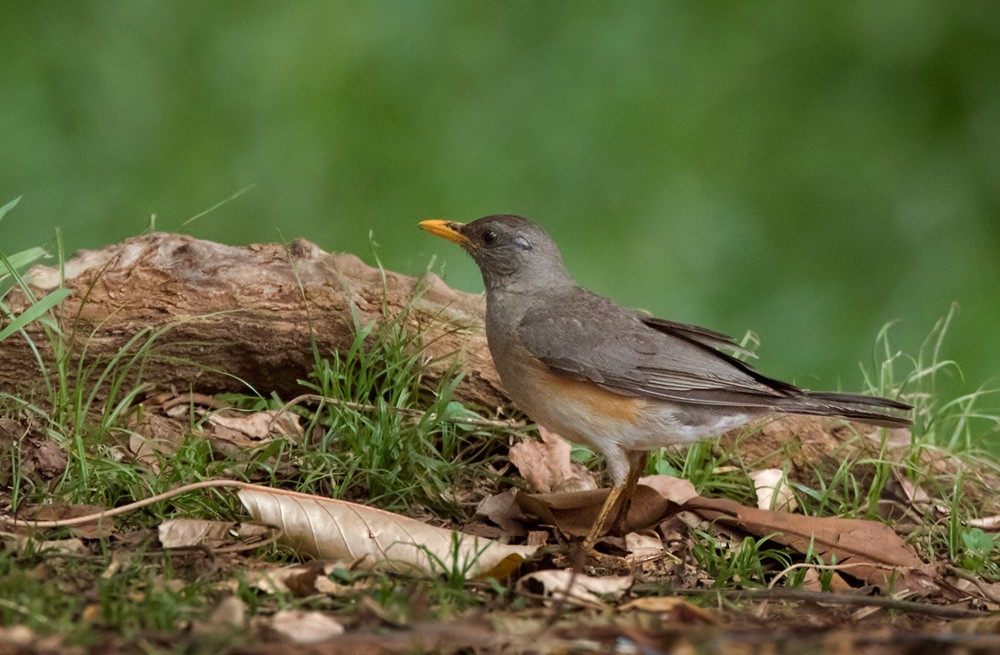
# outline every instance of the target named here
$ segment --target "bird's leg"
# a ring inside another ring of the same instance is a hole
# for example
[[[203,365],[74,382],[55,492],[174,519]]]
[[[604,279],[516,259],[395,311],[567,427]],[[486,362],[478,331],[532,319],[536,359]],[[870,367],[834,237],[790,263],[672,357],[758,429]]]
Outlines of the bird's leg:
[[[628,475],[624,483],[613,486],[583,544],[584,549],[591,550],[598,539],[609,532],[605,527],[608,523],[617,502],[621,498],[621,502],[611,527],[611,532],[624,533],[627,528],[627,517],[638,482],[645,468],[647,453],[643,451],[637,452],[628,453],[629,465]]]
[[[611,488],[607,498],[603,504],[597,518],[583,543],[583,548],[588,551],[592,551],[594,545],[598,539],[606,533],[605,526],[618,498],[626,487],[623,485],[616,485]]]
[[[622,492],[622,498],[617,515],[610,530],[612,534],[624,536],[628,530],[628,516],[635,493],[637,489],[639,479],[645,471],[648,453],[644,451],[634,451],[629,453],[630,468],[629,473]]]

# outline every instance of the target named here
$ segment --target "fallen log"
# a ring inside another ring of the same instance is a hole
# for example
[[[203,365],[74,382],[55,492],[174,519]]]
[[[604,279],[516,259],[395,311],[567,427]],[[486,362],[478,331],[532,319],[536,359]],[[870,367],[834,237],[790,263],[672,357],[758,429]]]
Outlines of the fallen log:
[[[433,274],[416,278],[369,266],[352,254],[330,254],[306,240],[235,247],[171,233],[151,233],[97,250],[81,251],[65,262],[62,277],[58,268],[34,266],[25,277],[35,297],[41,297],[62,284],[72,292],[53,312],[73,371],[82,358],[84,367],[111,361],[138,334],[156,334],[142,367],[141,380],[154,388],[207,393],[255,391],[266,397],[272,392],[288,398],[303,391],[297,381],[306,377],[314,363],[313,342],[321,355],[349,347],[356,335],[356,326],[398,317],[404,319],[409,334],[420,334],[428,364],[426,377],[431,384],[455,364],[464,375],[455,398],[490,408],[503,405],[506,400],[486,346],[482,323],[485,304],[482,296],[452,290]],[[41,322],[35,321],[22,333],[0,341],[0,393],[23,394],[42,385],[42,364],[53,376],[54,350]],[[16,314],[24,310],[32,300],[18,288],[3,300]],[[28,338],[38,345],[38,355],[31,349]]]

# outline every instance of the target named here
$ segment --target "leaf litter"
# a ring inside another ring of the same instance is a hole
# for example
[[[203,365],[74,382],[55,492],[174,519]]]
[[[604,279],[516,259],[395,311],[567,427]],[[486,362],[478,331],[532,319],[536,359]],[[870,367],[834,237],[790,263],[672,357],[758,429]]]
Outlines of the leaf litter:
[[[517,643],[522,650],[628,642],[656,653],[670,645],[707,643],[695,626],[722,624],[737,627],[743,615],[738,607],[705,609],[673,593],[770,593],[767,613],[777,619],[795,607],[793,625],[835,626],[837,622],[893,626],[896,630],[926,625],[932,642],[935,634],[972,634],[972,643],[983,645],[982,633],[996,632],[995,621],[984,616],[947,624],[918,620],[921,608],[932,617],[936,606],[996,611],[995,583],[956,578],[938,563],[924,561],[910,543],[883,522],[872,520],[797,514],[793,484],[816,474],[816,464],[858,443],[839,425],[834,436],[824,427],[822,448],[814,442],[797,444],[799,454],[790,456],[787,439],[780,457],[765,451],[774,439],[740,451],[757,495],[757,508],[699,495],[689,481],[667,476],[644,477],[629,519],[630,534],[605,540],[602,546],[623,555],[617,570],[594,576],[566,555],[538,549],[538,545],[563,543],[564,537],[586,533],[607,492],[592,488],[557,435],[545,434],[539,446],[512,447],[512,462],[525,468],[525,484],[539,494],[510,490],[480,499],[478,519],[495,526],[499,540],[466,535],[371,507],[241,484],[239,494],[256,520],[282,527],[282,538],[301,556],[317,558],[317,564],[261,572],[249,564],[259,593],[338,598],[369,594],[373,578],[356,572],[372,566],[411,575],[446,575],[449,564],[469,578],[513,575],[509,591],[541,605],[520,613],[521,630],[507,630],[508,613],[494,611],[488,621],[406,623],[407,644],[491,648]],[[803,589],[841,589],[796,601],[791,589],[713,588],[714,580],[691,559],[694,525],[734,547],[748,536],[781,545],[805,559],[783,570],[772,569],[775,582],[798,565],[806,569]],[[245,605],[235,600],[219,604],[193,631],[249,626],[305,644],[332,638],[344,646],[375,643],[393,648],[377,626],[391,620],[387,615],[373,616],[374,624],[303,611],[246,620]],[[295,424],[278,424],[273,414],[218,415],[224,420],[211,421],[206,410],[201,434],[214,443],[227,442],[237,449],[250,447],[250,442],[296,432]],[[220,550],[234,538],[235,523],[167,520],[159,528],[164,545]],[[945,516],[948,509],[928,502],[929,494],[916,482],[899,476],[887,488],[915,511]],[[862,601],[847,615],[823,604],[834,597]],[[771,434],[812,434],[809,429],[770,424]],[[825,638],[855,645],[857,635],[832,631]],[[930,456],[931,464],[943,470],[949,465],[947,458]],[[161,439],[161,454],[176,446],[176,440]],[[707,639],[726,653],[724,635]],[[353,571],[345,582],[333,582],[339,571]],[[900,609],[909,614],[886,616],[883,607]],[[824,568],[835,569],[836,575],[823,578]],[[660,617],[653,627],[642,616]],[[888,596],[867,597],[873,588]],[[890,620],[871,624],[880,614]],[[134,448],[136,458],[150,455]],[[989,515],[979,522],[991,528]],[[921,598],[919,604],[899,598]]]

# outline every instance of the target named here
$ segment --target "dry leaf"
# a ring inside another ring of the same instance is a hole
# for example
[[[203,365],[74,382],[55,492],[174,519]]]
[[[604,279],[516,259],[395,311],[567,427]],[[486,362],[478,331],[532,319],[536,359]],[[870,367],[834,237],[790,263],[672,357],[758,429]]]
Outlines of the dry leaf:
[[[814,517],[747,507],[726,499],[709,499],[695,496],[684,501],[683,510],[692,511],[702,519],[741,530],[759,537],[767,536],[802,553],[811,552],[825,561],[848,565],[842,573],[872,585],[899,590],[906,587],[923,594],[938,588],[930,580],[934,573],[891,527],[879,522],[856,519]],[[607,489],[587,492],[533,495],[518,493],[518,505],[525,511],[571,535],[584,535],[589,531],[607,494]],[[658,523],[682,508],[678,503],[672,502],[645,484],[639,485],[628,519],[629,531],[637,531]],[[674,483],[670,488],[686,497],[692,490],[684,485]]]
[[[311,596],[318,593],[330,596],[342,596],[370,586],[372,581],[368,578],[360,579],[351,584],[340,584],[330,579],[330,575],[337,567],[335,563],[329,562],[315,561],[264,570],[246,571],[245,576],[248,585],[269,594],[287,593],[299,597]]]
[[[260,441],[276,436],[289,434],[302,435],[303,431],[297,414],[285,411],[270,410],[247,413],[230,410],[225,410],[210,414],[205,422],[214,428],[214,436],[239,445],[259,445]]]
[[[337,621],[329,615],[316,611],[294,610],[280,610],[273,616],[270,624],[272,629],[297,643],[304,644],[314,644],[329,640],[344,633],[344,627]]]
[[[296,564],[287,566],[268,569],[247,571],[244,576],[249,586],[269,594],[292,593],[286,582],[289,578],[302,575],[304,567]]]
[[[88,555],[89,550],[80,538],[71,538],[55,540],[39,541],[29,536],[16,535],[17,554],[22,555],[27,553],[40,554],[50,557],[57,557],[62,555],[73,556]]]
[[[247,610],[248,608],[245,602],[235,596],[227,596],[218,602],[215,607],[209,615],[208,620],[209,626],[228,627],[240,627],[246,624]]]
[[[926,508],[930,503],[930,497],[924,489],[912,481],[901,472],[893,468],[894,481],[898,483],[910,505],[919,505]]]
[[[158,527],[158,537],[161,544],[165,549],[199,546],[218,547],[230,540],[235,523],[196,519],[181,519],[165,519]]]
[[[129,449],[136,460],[151,467],[155,472],[159,472],[159,465],[160,455],[175,453],[183,443],[185,433],[189,427],[188,422],[170,418],[148,410],[140,415],[134,415],[130,421]]]
[[[749,476],[753,482],[757,498],[757,505],[760,510],[777,510],[793,512],[798,507],[792,491],[788,485],[784,470],[771,468],[751,472]]]
[[[510,489],[501,493],[488,496],[481,501],[476,510],[476,516],[486,518],[498,526],[509,536],[523,536],[528,534],[523,522],[526,518],[519,508],[516,499],[516,490]]]
[[[968,526],[975,527],[986,530],[1000,528],[1000,515],[970,519],[966,523]]]
[[[665,499],[673,503],[682,504],[698,495],[694,485],[687,479],[666,475],[641,476],[639,483],[655,490]]]
[[[16,442],[18,450],[17,467],[20,475],[30,478],[38,477],[48,480],[64,475],[67,464],[67,453],[59,444],[48,436],[27,425],[22,425],[12,419],[0,417],[0,452],[6,453]],[[10,459],[5,457],[0,460],[0,487],[9,483],[12,472]]]
[[[616,599],[622,596],[633,584],[633,578],[629,576],[612,576],[594,577],[568,570],[542,570],[524,576],[518,580],[517,585],[519,589],[542,595],[557,600],[564,597],[569,603],[588,605],[603,605],[604,602],[600,596]]]
[[[455,568],[469,577],[506,577],[537,548],[526,546],[503,545],[498,542],[428,525],[414,519],[363,505],[287,491],[247,486],[239,490],[238,497],[256,520],[281,527],[283,533],[282,540],[298,552],[317,558],[344,561],[363,567],[386,566],[392,570],[438,574]]]
[[[192,622],[191,628],[194,633],[200,635],[224,634],[244,629],[247,624],[247,605],[237,597],[231,595],[223,598],[217,603],[205,620],[196,620]]]
[[[736,527],[756,536],[767,536],[802,553],[810,551],[830,563],[835,557],[837,564],[852,564],[842,572],[865,583],[885,588],[895,576],[895,589],[900,589],[899,579],[906,577],[913,572],[931,575],[930,569],[903,540],[889,526],[876,521],[827,517],[813,517],[783,512],[775,512],[746,507],[728,499],[710,499],[698,497],[685,503],[685,509],[692,510],[707,520]]]
[[[30,466],[26,466],[21,472],[24,473],[29,471],[37,474],[44,479],[51,479],[63,474],[67,465],[67,453],[59,444],[51,440],[32,442],[25,450],[24,457],[26,463],[30,462]]]
[[[543,494],[528,494],[517,492],[517,502],[522,510],[537,517],[547,524],[556,526],[564,533],[577,536],[586,535],[596,519],[609,491],[608,489],[597,489],[590,491]],[[629,532],[640,531],[660,523],[664,516],[677,510],[678,506],[696,494],[690,482],[667,476],[651,476],[641,479],[628,514],[627,526]]]
[[[303,429],[299,423],[299,416],[293,413],[271,410],[256,412],[250,414],[230,410],[208,414],[198,434],[209,441],[214,451],[237,461],[245,461],[249,450],[259,447],[270,440],[288,435],[303,435]]]
[[[560,436],[539,426],[541,441],[525,440],[513,445],[510,449],[509,458],[532,489],[540,493],[583,491],[597,488],[593,475],[583,465],[570,461],[571,444]]]
[[[629,554],[625,560],[630,564],[637,564],[650,559],[657,558],[663,553],[663,544],[659,537],[651,534],[642,534],[633,532],[625,535],[625,547]]]
[[[104,511],[106,508],[98,505],[80,504],[71,505],[63,503],[53,503],[34,508],[25,514],[25,518],[29,518],[37,521],[52,521],[87,516]],[[114,518],[105,517],[89,523],[70,527],[69,531],[74,535],[81,538],[90,539],[104,538],[112,535],[115,530]]]

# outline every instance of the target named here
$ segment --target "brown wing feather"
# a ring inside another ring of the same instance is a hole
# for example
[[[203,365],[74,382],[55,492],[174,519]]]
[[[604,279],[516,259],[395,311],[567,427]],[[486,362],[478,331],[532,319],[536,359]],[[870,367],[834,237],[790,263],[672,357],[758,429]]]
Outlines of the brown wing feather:
[[[684,403],[821,415],[837,415],[891,427],[907,426],[910,422],[903,413],[912,408],[905,403],[894,400],[857,394],[806,391],[787,383],[764,376],[745,363],[716,348],[729,346],[724,335],[692,326],[659,321],[651,327],[648,320],[628,312],[609,300],[578,287],[573,293],[543,298],[528,312],[519,324],[519,337],[529,351],[556,374],[575,380],[588,380],[607,390],[623,395],[677,401]]]
[[[761,375],[744,363],[697,339],[679,336],[672,331],[661,331],[647,326],[642,319],[605,298],[578,288],[572,293],[542,299],[525,316],[518,327],[521,340],[532,354],[558,373],[576,379],[587,379],[617,393],[705,404],[729,404],[770,407],[779,399],[800,393],[796,387]]]
[[[702,344],[717,349],[723,349],[756,359],[756,354],[740,345],[733,337],[702,327],[649,316],[639,313],[638,317],[642,323],[658,331]]]

